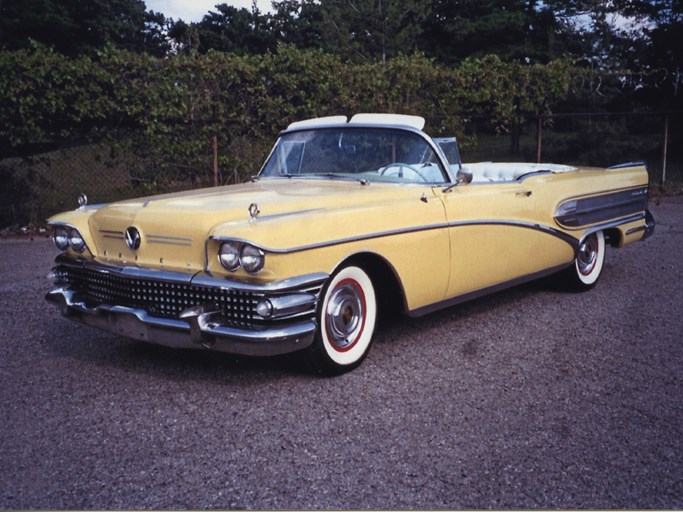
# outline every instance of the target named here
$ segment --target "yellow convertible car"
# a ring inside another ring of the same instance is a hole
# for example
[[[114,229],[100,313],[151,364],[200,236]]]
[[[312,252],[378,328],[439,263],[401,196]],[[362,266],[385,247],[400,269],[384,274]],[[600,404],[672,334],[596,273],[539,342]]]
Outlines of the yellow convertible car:
[[[640,162],[603,169],[539,164],[493,163],[461,164],[455,139],[432,139],[423,131],[424,118],[391,114],[358,114],[351,118],[336,116],[295,122],[282,132],[259,174],[249,183],[82,207],[50,218],[54,242],[60,251],[51,274],[54,285],[46,299],[59,305],[63,315],[123,336],[173,347],[210,349],[238,354],[271,355],[303,350],[317,370],[337,374],[358,366],[369,351],[380,312],[395,310],[418,316],[557,271],[575,290],[594,287],[603,267],[606,244],[617,248],[645,238],[654,231],[655,221],[647,209],[648,174]]]

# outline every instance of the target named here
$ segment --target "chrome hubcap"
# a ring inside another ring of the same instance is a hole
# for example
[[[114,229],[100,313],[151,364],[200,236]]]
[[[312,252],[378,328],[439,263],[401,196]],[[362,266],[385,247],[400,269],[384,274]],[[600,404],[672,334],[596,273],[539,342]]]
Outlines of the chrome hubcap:
[[[363,328],[364,320],[364,296],[361,288],[355,281],[347,280],[340,283],[332,293],[328,301],[325,313],[326,330],[330,341],[337,349],[344,350],[350,348],[358,339]]]
[[[588,237],[580,244],[577,259],[578,269],[581,274],[588,275],[594,269],[598,256],[598,241],[597,236],[594,234]]]

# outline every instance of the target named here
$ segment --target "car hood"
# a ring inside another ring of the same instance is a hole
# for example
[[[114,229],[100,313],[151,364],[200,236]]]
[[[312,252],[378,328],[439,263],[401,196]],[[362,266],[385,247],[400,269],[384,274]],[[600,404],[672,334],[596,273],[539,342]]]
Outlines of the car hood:
[[[108,204],[89,216],[89,227],[97,259],[110,263],[133,264],[192,272],[204,268],[206,261],[206,243],[209,238],[234,238],[251,241],[267,248],[283,249],[285,244],[297,246],[332,235],[343,237],[352,236],[360,230],[359,220],[377,217],[367,215],[367,211],[406,201],[417,202],[429,188],[378,184],[364,185],[356,181],[304,180],[299,179],[268,179],[250,183],[148,197]],[[125,243],[125,231],[133,226],[140,234],[141,245],[134,251]],[[290,226],[294,222],[301,225],[293,237],[290,229],[285,237],[281,228],[285,222]],[[251,204],[260,211],[254,220],[249,212]],[[396,222],[405,222],[398,213]],[[356,216],[349,217],[349,211],[356,212]],[[351,222],[338,223],[343,218]],[[399,204],[395,211],[403,211]]]

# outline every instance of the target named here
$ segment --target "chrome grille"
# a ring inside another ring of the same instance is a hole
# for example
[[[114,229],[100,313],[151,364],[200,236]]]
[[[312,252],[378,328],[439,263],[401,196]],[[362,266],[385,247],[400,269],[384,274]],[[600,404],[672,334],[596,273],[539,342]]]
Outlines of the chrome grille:
[[[177,318],[182,311],[192,306],[210,304],[215,305],[222,310],[225,320],[235,326],[246,327],[254,324],[255,308],[260,296],[249,292],[197,286],[188,283],[160,281],[146,278],[121,276],[86,268],[63,266],[58,269],[61,280],[67,283],[89,304],[93,306],[106,304],[122,306],[144,310],[153,316],[169,318]]]

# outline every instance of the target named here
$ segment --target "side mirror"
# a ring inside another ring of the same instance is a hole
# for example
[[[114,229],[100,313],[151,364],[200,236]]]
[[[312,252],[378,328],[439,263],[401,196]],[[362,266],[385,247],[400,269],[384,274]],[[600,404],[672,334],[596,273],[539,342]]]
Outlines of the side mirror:
[[[473,175],[472,173],[462,169],[460,170],[459,170],[456,176],[456,180],[458,184],[462,183],[466,183],[467,184],[471,183],[473,179]]]

